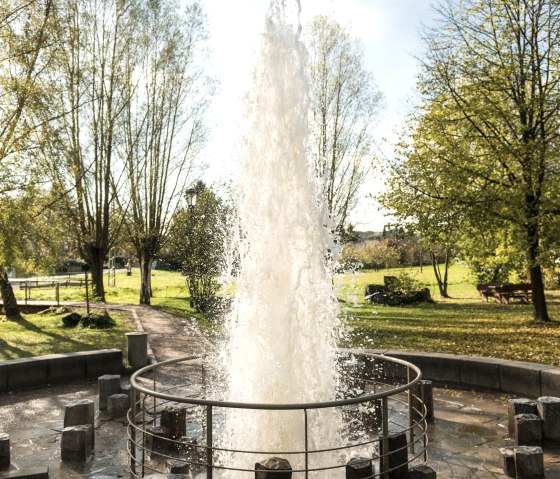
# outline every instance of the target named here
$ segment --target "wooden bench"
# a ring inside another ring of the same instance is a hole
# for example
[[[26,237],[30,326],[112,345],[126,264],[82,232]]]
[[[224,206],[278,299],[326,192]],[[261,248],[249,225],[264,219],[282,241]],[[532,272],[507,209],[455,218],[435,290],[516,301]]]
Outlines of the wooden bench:
[[[489,283],[487,284],[478,284],[477,288],[482,298],[488,302],[489,298],[493,297],[502,304],[509,304],[510,300],[517,299],[524,303],[528,303],[532,301],[532,289],[530,283],[521,283],[517,284],[505,283]]]

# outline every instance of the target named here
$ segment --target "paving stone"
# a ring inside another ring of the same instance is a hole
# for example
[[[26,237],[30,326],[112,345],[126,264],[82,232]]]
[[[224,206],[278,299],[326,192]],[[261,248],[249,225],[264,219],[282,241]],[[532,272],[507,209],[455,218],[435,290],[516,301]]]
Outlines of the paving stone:
[[[190,470],[190,466],[189,464],[184,462],[185,461],[173,460],[169,461],[168,459],[167,464],[167,466],[169,470],[170,473],[175,474],[185,474],[185,475],[189,474]]]
[[[3,479],[49,479],[49,469],[47,465],[42,467],[27,467],[3,473],[0,477]]]
[[[161,427],[169,429],[171,438],[176,439],[185,435],[186,433],[186,408],[178,406],[169,406],[161,409],[160,423]]]
[[[516,446],[540,446],[542,442],[542,420],[538,415],[532,414],[519,414],[515,416],[515,421],[514,442]]]
[[[273,457],[255,464],[255,479],[292,479],[292,468],[290,464],[287,460],[282,458]],[[277,472],[282,471],[284,472]]]
[[[95,446],[95,406],[94,401],[87,399],[73,400],[65,406],[64,427],[74,426],[87,424],[91,425],[90,444],[91,449],[93,450]]]
[[[350,459],[346,465],[346,479],[361,479],[370,477],[375,474],[375,469],[371,459],[363,457],[355,457]]]
[[[107,405],[109,396],[121,393],[121,375],[103,375],[98,378],[99,402],[99,409],[103,410],[107,409]]]
[[[11,460],[10,437],[7,433],[0,433],[0,470],[5,470],[10,468]]]
[[[89,457],[91,453],[90,443],[91,425],[85,425],[71,426],[63,429],[61,439],[61,460],[71,462],[85,462]]]
[[[515,452],[513,447],[505,447],[499,448],[500,460],[500,465],[504,473],[509,477],[516,478],[515,457]]]
[[[519,446],[514,449],[515,458],[516,474],[517,479],[544,479],[544,466],[543,451],[541,447]]]
[[[515,416],[521,414],[538,414],[537,403],[533,400],[525,398],[521,398],[517,399],[508,399],[508,428],[509,436],[513,438],[515,433]]]
[[[430,467],[424,464],[412,466],[409,470],[409,479],[436,479],[437,477],[436,472]]]
[[[543,422],[543,441],[560,442],[560,398],[548,396],[537,398],[537,404],[538,412]]]
[[[129,396],[125,394],[122,394],[114,394],[108,397],[107,407],[107,411],[110,418],[114,419],[119,418],[126,416],[127,412],[129,408]]]

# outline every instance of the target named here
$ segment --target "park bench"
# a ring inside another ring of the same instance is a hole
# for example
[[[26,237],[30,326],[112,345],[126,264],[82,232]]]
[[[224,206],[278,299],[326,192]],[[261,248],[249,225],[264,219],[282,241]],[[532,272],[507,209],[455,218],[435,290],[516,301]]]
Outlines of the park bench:
[[[526,283],[513,284],[509,283],[488,283],[486,284],[478,284],[477,288],[482,298],[488,302],[489,298],[493,297],[502,304],[509,304],[510,300],[517,299],[525,303],[529,303],[532,299],[532,289],[530,284]]]

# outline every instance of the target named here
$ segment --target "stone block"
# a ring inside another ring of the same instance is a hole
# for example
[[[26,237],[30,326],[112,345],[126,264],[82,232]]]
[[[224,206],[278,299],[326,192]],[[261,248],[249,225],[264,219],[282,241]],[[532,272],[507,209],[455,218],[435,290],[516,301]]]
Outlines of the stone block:
[[[123,360],[122,355],[122,351],[117,349],[107,349],[103,350],[90,351],[86,355],[86,374],[88,379],[95,379],[102,375],[111,374],[120,374],[122,371],[122,366]]]
[[[350,459],[346,465],[346,479],[362,479],[372,477],[375,473],[375,469],[371,459],[362,457],[355,457]]]
[[[121,379],[120,375],[114,375],[106,374],[98,378],[99,404],[99,409],[103,410],[107,409],[108,400],[109,396],[116,394],[120,394],[121,390]]]
[[[426,421],[433,421],[434,417],[434,412],[433,389],[433,385],[432,381],[428,380],[420,380],[420,390],[421,396],[424,406],[426,409]]]
[[[384,442],[380,437],[380,456],[387,456],[388,460],[388,466],[391,471],[387,474],[389,479],[408,479],[408,454],[407,437],[404,432],[390,435],[387,439],[388,451],[385,451]],[[380,459],[383,463],[383,458]]]
[[[544,396],[560,397],[560,368],[556,368],[546,369],[541,372],[541,395]]]
[[[461,379],[461,386],[478,389],[489,390],[500,390],[500,366],[506,361],[499,359],[471,357],[461,356],[459,360]]]
[[[510,447],[499,448],[500,460],[500,465],[504,473],[509,477],[516,478],[515,459],[515,453],[514,448]]]
[[[183,461],[177,460],[168,460],[167,462],[167,466],[171,474],[183,474],[188,475],[190,471],[190,465],[187,463]]]
[[[292,468],[289,462],[285,459],[276,457],[273,457],[255,464],[255,479],[292,479]]]
[[[508,399],[508,428],[509,436],[513,438],[515,433],[515,416],[521,414],[538,414],[537,403],[533,400],[525,398],[520,398],[516,399]]]
[[[25,358],[8,361],[8,390],[17,390],[33,387],[48,386],[48,359],[41,357]]]
[[[66,381],[85,380],[86,378],[86,357],[82,354],[70,353],[68,354],[54,354],[48,356],[48,380],[50,384],[54,384]]]
[[[107,411],[110,418],[120,418],[126,416],[128,410],[130,405],[129,396],[125,394],[118,393],[109,396],[107,402]]]
[[[543,440],[557,443],[560,442],[560,398],[558,397],[544,396],[537,399],[537,406],[538,412],[543,422],[542,426],[543,428]]]
[[[550,369],[554,367],[535,363],[515,361],[507,361],[500,365],[500,389],[505,392],[530,397],[537,397],[541,395],[541,372],[546,369]]]
[[[0,362],[0,393],[3,393],[8,392],[8,363],[6,362]]]
[[[74,400],[67,404],[65,408],[64,423],[64,427],[82,425],[86,424],[91,426],[90,443],[90,447],[93,451],[95,447],[95,406],[93,400],[84,399],[82,400]]]
[[[146,448],[151,459],[153,459],[165,454],[165,455],[169,454],[171,445],[170,442],[170,432],[168,429],[160,427],[148,427],[146,430]]]
[[[0,477],[3,479],[49,479],[49,469],[47,465],[43,467],[32,467],[19,469],[2,473]]]
[[[148,348],[147,334],[143,332],[132,332],[126,333],[127,339],[127,358],[130,366],[135,369],[141,368],[147,365],[147,346]]]
[[[540,417],[534,414],[519,414],[515,416],[514,442],[516,446],[540,446],[542,442],[542,421]]]
[[[166,428],[170,431],[170,437],[173,439],[177,439],[180,437],[185,436],[186,432],[186,408],[178,406],[167,406],[161,410],[160,421],[161,427]]]
[[[541,447],[519,446],[514,449],[516,473],[516,479],[544,479],[544,464],[543,451]]]
[[[412,466],[409,470],[409,479],[436,479],[437,477],[436,472],[430,467],[424,464]]]
[[[11,458],[10,439],[9,435],[5,433],[0,433],[0,470],[6,470],[10,468],[11,462]]]
[[[87,460],[91,453],[90,443],[91,425],[83,425],[66,427],[62,430],[61,445],[61,461],[78,462],[83,462]]]

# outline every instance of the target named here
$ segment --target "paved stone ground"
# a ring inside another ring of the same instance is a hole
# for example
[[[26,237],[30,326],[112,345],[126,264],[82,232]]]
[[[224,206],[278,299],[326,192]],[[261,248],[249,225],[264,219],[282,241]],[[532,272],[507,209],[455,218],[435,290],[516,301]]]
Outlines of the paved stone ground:
[[[122,421],[109,421],[96,413],[96,450],[94,456],[85,464],[68,465],[60,462],[60,438],[65,404],[72,400],[88,398],[95,400],[97,409],[97,383],[77,383],[34,391],[22,392],[0,396],[0,431],[10,432],[13,468],[19,468],[49,465],[50,477],[63,479],[86,478],[128,477],[126,443],[126,427]],[[498,463],[498,448],[510,444],[507,434],[507,396],[441,389],[434,390],[435,410],[435,422],[429,429],[429,464],[437,470],[439,479],[479,479],[504,478]],[[183,356],[202,353],[213,347],[208,340],[200,335],[192,323],[151,308],[136,306],[119,306],[139,322],[148,334],[151,347],[158,361]],[[555,450],[548,448],[546,452],[546,479],[560,479],[560,449]]]

